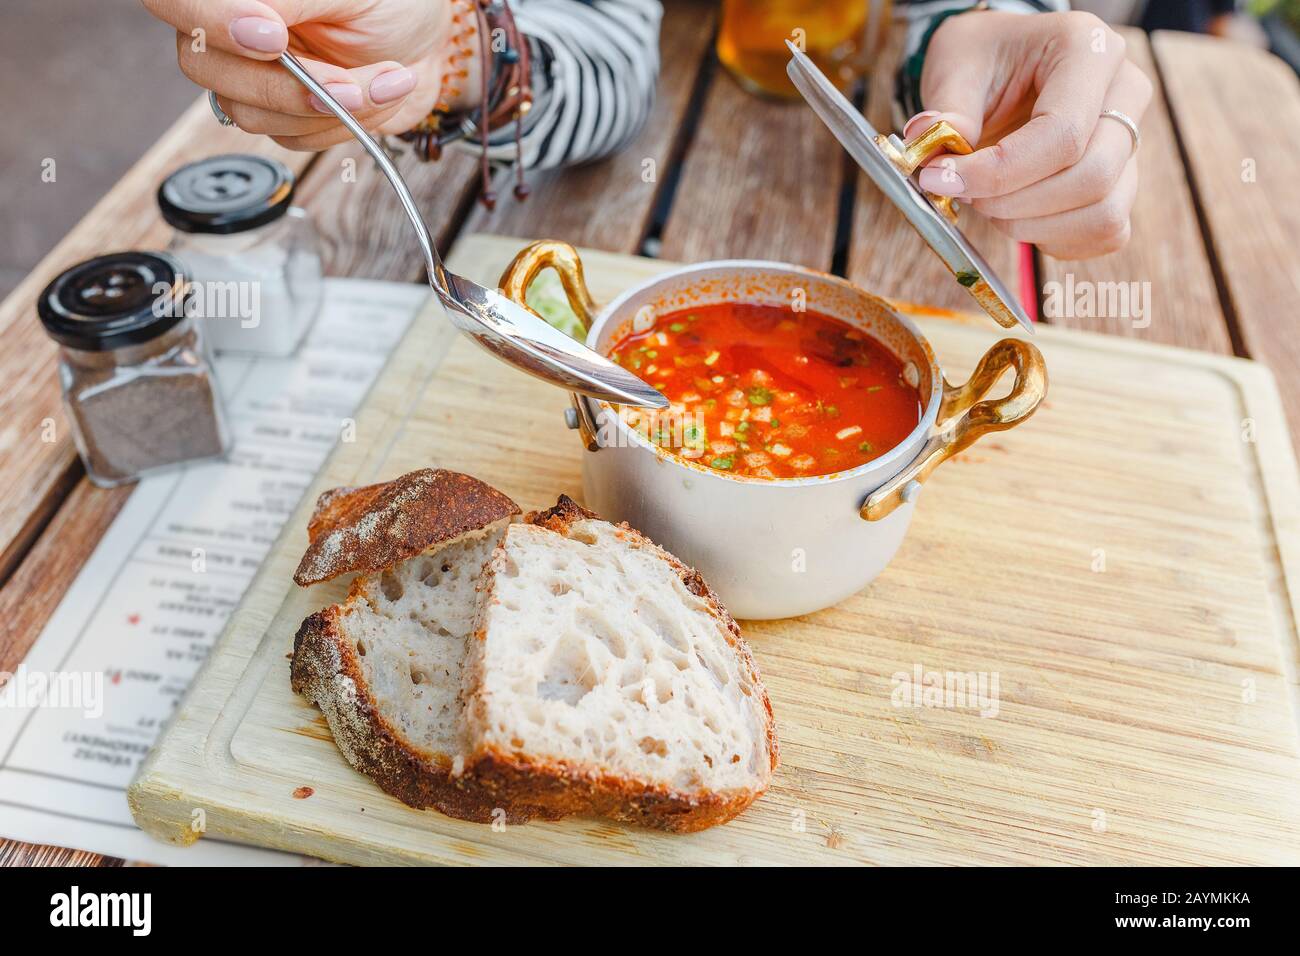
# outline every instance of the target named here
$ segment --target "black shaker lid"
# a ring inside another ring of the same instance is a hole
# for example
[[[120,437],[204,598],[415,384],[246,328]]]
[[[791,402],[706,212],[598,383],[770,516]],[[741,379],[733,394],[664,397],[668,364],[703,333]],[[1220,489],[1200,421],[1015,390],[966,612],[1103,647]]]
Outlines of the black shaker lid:
[[[186,315],[192,294],[177,260],[163,253],[118,252],[88,260],[63,272],[46,287],[38,300],[37,311],[48,335],[62,345],[86,351],[103,351],[147,342],[177,325]]]
[[[295,187],[294,175],[279,161],[252,155],[228,154],[211,157],[186,165],[169,176],[159,187],[158,201],[164,220],[179,230],[190,233],[225,234],[242,232],[276,220],[289,210]]]

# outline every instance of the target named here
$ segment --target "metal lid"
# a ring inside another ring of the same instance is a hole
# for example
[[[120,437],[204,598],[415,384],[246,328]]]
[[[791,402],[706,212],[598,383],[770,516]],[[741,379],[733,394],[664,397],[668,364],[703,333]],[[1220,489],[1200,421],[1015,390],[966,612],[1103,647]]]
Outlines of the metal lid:
[[[252,155],[228,154],[208,158],[186,165],[169,176],[158,189],[158,202],[164,219],[179,230],[190,233],[225,234],[242,232],[269,223],[283,216],[290,207],[295,187],[294,175],[279,161]]]
[[[801,94],[862,169],[903,214],[985,312],[1005,328],[1019,325],[1032,333],[1035,329],[1020,303],[956,225],[957,205],[948,197],[933,196],[920,189],[910,177],[918,167],[943,150],[961,154],[971,153],[972,147],[946,121],[935,124],[906,145],[895,135],[879,135],[861,113],[836,89],[814,63],[791,42],[786,42],[793,56],[786,70]]]
[[[66,347],[88,351],[103,351],[144,343],[173,328],[186,317],[191,297],[179,261],[163,253],[123,252],[99,256],[68,269],[52,281],[41,294],[37,304],[38,315],[50,337]]]

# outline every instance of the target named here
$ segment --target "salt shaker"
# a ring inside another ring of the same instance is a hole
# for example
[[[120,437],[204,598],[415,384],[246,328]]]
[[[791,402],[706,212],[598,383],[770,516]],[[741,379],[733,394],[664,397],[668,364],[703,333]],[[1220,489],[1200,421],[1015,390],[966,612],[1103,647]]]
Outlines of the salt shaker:
[[[191,314],[193,297],[178,260],[160,253],[124,252],[102,256],[76,265],[53,280],[42,293],[36,309],[47,334],[59,344],[59,378],[74,440],[91,481],[103,487],[115,486],[186,462],[219,457],[229,449],[230,438],[203,331]]]
[[[318,239],[306,211],[292,205],[295,183],[292,172],[280,162],[259,156],[234,154],[211,157],[182,167],[164,180],[157,194],[162,215],[176,230],[169,250],[183,262],[194,285],[196,307],[215,350],[287,357],[296,351],[319,311],[323,291]]]

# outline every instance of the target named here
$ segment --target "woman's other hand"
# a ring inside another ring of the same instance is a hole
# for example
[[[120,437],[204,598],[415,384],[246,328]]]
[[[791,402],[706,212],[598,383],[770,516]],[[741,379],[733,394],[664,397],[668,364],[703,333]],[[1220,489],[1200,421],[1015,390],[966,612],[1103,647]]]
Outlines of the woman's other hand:
[[[927,111],[910,120],[903,136],[915,136],[938,119],[945,119],[978,149],[968,156],[945,155],[931,162],[920,174],[920,185],[929,191],[966,199],[1010,237],[1034,244],[1053,257],[1076,260],[1115,251],[1128,242],[1130,214],[1137,190],[1137,171],[1131,135],[1123,124],[1100,114],[1115,109],[1139,123],[1153,92],[1145,73],[1125,58],[1125,40],[1095,16],[1079,12],[1027,15],[993,12],[974,12],[948,17],[936,30],[926,54],[920,90]]]
[[[349,132],[275,59],[288,48],[301,58],[308,71],[372,131],[391,134],[412,128],[432,107],[441,87],[451,23],[450,3],[444,0],[142,0],[151,14],[176,28],[179,65],[183,73],[201,87],[217,92],[221,107],[242,130],[268,135],[286,149],[321,150],[351,138]]]

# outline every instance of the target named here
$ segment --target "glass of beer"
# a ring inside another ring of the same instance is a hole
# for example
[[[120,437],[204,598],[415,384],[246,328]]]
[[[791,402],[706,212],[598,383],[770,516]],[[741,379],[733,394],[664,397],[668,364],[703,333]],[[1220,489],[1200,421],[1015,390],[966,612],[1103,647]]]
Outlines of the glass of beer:
[[[890,0],[722,0],[722,22],[717,41],[717,56],[748,91],[791,100],[799,95],[784,70],[790,57],[785,42],[791,39],[844,91],[865,68],[867,56],[877,52],[887,35],[891,5]]]

